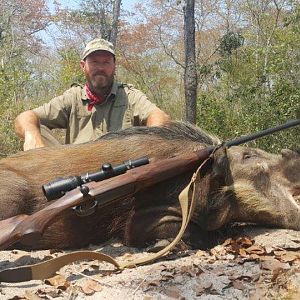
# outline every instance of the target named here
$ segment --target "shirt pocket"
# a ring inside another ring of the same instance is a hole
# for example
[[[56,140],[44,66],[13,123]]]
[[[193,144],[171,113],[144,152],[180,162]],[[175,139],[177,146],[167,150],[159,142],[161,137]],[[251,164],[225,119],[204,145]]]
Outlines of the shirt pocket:
[[[109,122],[110,126],[109,125],[109,130],[117,130],[124,129],[130,127],[131,127],[132,121],[132,110],[125,105],[120,104],[122,105],[113,105],[112,109]]]
[[[88,111],[88,106],[87,104],[85,105],[78,105],[76,108],[75,115],[79,117],[78,118],[90,117],[92,113],[92,109],[91,111]]]

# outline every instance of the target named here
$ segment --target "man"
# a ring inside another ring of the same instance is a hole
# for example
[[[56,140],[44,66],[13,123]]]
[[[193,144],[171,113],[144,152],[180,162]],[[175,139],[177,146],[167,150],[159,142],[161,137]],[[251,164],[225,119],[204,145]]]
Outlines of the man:
[[[65,144],[76,144],[91,141],[110,131],[124,129],[136,125],[159,126],[169,121],[169,116],[148,100],[144,94],[130,85],[118,83],[114,78],[116,66],[114,49],[111,43],[102,39],[95,39],[87,44],[82,56],[80,64],[86,78],[86,83],[84,87],[77,85],[73,86],[62,95],[54,98],[49,102],[35,109],[23,112],[16,117],[15,124],[15,129],[18,136],[24,139],[24,150],[60,144],[51,133],[51,129],[58,128],[66,128]]]

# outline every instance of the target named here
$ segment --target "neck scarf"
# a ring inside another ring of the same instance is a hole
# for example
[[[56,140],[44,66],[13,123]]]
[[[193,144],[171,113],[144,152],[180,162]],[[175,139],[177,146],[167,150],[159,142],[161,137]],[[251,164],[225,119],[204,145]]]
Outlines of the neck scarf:
[[[100,104],[104,102],[106,100],[101,96],[97,95],[92,92],[89,87],[88,84],[85,84],[85,89],[88,97],[91,101],[88,105],[88,111],[91,111],[94,105]]]

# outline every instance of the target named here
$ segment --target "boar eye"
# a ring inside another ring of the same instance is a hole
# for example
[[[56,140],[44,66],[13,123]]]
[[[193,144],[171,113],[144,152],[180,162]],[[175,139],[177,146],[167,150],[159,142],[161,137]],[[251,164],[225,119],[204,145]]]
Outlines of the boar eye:
[[[244,153],[243,155],[243,159],[246,160],[251,158],[256,157],[256,155],[252,153],[251,153],[247,152],[249,153]]]

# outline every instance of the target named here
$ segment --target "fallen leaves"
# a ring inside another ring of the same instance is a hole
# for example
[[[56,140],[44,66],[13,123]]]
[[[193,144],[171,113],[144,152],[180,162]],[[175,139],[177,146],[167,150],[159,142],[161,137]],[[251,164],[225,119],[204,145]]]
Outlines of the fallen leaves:
[[[141,285],[144,292],[151,290],[152,292],[159,291],[165,295],[172,298],[180,299],[184,293],[182,290],[185,285],[192,281],[197,282],[194,285],[193,290],[197,297],[205,294],[210,295],[223,295],[229,289],[233,289],[248,293],[254,288],[260,288],[265,289],[266,286],[270,286],[276,282],[290,269],[292,264],[299,262],[299,252],[270,247],[266,248],[263,246],[256,244],[254,240],[248,237],[240,237],[235,239],[231,238],[226,240],[223,244],[216,246],[208,251],[199,250],[192,255],[201,263],[198,265],[194,263],[172,268],[166,264],[162,264],[158,267],[155,278],[145,278],[143,284]],[[206,265],[205,269],[200,265]],[[268,291],[262,294],[266,295]],[[176,287],[172,286],[176,283]]]
[[[77,289],[81,292],[86,295],[91,295],[102,290],[102,287],[98,280],[96,280],[91,277],[92,278],[87,278],[81,281],[73,283],[73,288]],[[71,286],[71,284],[64,276],[60,275],[56,275],[52,277],[45,280],[45,284],[52,286],[57,289],[65,291]]]
[[[102,290],[102,286],[97,282],[93,280],[89,279],[87,279],[76,285],[80,288],[81,292],[85,294],[86,295],[92,295],[96,292],[100,292]]]
[[[262,257],[260,261],[260,265],[261,269],[266,270],[273,271],[279,269],[288,269],[289,267],[288,265],[283,263],[276,259],[272,257]]]
[[[235,254],[235,258],[239,256],[246,259],[251,260],[261,260],[263,256],[265,261],[267,256],[275,256],[275,259],[283,263],[300,263],[300,252],[293,251],[289,251],[282,249],[274,249],[270,247],[266,248],[260,245],[256,245],[254,241],[247,237],[240,237],[236,239],[229,238],[221,245],[219,245],[210,250],[210,253],[217,258],[221,255],[223,259],[229,253]]]
[[[234,298],[238,298],[242,295],[253,295],[249,298],[255,299],[260,298],[276,298],[278,292],[294,296],[290,299],[298,299],[299,276],[295,277],[291,271],[296,270],[300,273],[300,254],[294,242],[293,247],[285,240],[281,245],[269,243],[264,247],[262,243],[256,243],[254,239],[247,236],[228,239],[223,243],[207,251],[201,250],[193,251],[182,248],[154,264],[119,272],[102,266],[98,261],[91,261],[78,263],[61,270],[60,274],[46,280],[47,285],[41,285],[28,291],[22,291],[23,294],[10,299],[25,299],[30,300],[62,297],[70,299],[70,294],[83,298],[99,293],[92,297],[101,297],[112,291],[118,292],[123,289],[128,297],[135,296],[145,300],[157,299],[156,295],[162,295],[171,299],[187,299],[204,295],[218,295],[222,297],[230,295]],[[28,252],[14,251],[12,255],[17,263],[31,263],[36,260],[40,260],[61,254],[55,250],[42,255],[36,254],[32,257]],[[144,253],[136,253],[129,248],[125,248],[124,254],[120,259],[131,260]],[[293,275],[296,280],[290,282]],[[5,266],[10,263],[7,259],[7,263],[3,262]],[[116,249],[121,253],[121,249]]]
[[[300,252],[288,251],[283,250],[279,251],[274,251],[274,253],[277,259],[278,259],[282,262],[293,263],[291,262],[296,262],[300,263]]]
[[[169,286],[171,287],[167,287],[164,292],[166,296],[167,296],[174,299],[185,299],[182,295],[182,291],[176,286]]]
[[[197,279],[197,285],[195,289],[197,297],[198,296],[202,296],[200,295],[205,294],[222,295],[223,291],[231,286],[232,286],[232,281],[225,274],[220,276],[206,272],[207,273],[202,273]]]
[[[45,284],[51,285],[52,286],[58,289],[63,290],[68,290],[66,289],[70,286],[70,282],[66,280],[66,278],[64,276],[60,275],[56,275],[52,277],[45,280]]]

